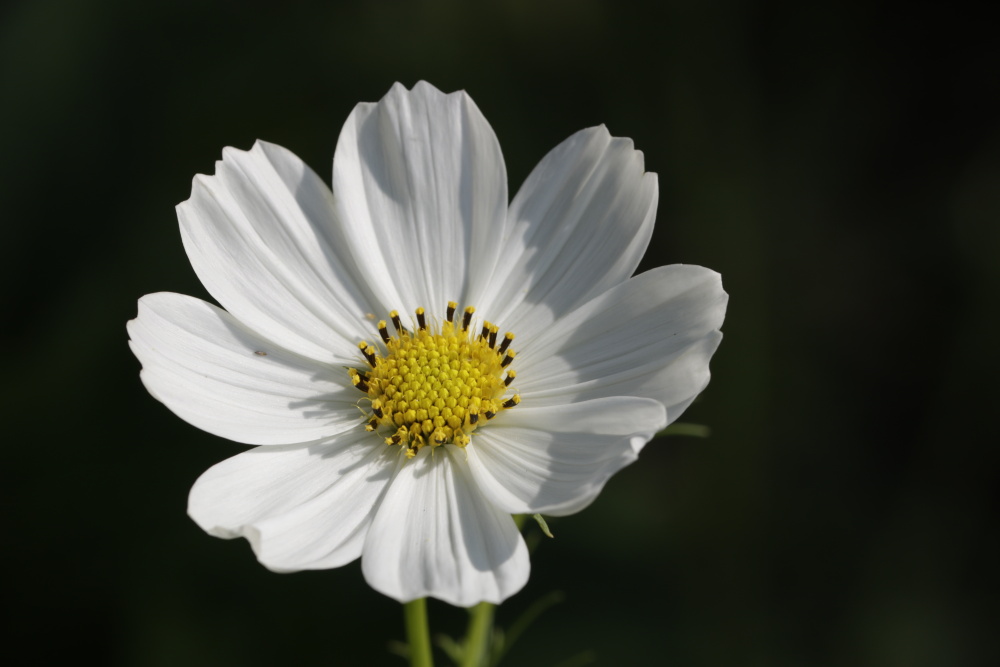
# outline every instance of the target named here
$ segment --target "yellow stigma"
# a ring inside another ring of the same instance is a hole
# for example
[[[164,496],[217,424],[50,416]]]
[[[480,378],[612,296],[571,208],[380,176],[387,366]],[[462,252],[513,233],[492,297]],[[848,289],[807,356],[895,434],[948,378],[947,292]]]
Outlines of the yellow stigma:
[[[379,432],[386,444],[404,446],[408,457],[414,457],[421,447],[451,444],[464,447],[470,443],[470,434],[479,426],[520,402],[520,395],[504,396],[516,374],[507,368],[514,359],[514,351],[508,348],[514,337],[510,332],[497,346],[498,326],[484,321],[480,327],[471,325],[475,308],[467,306],[459,323],[453,321],[458,304],[449,301],[445,320],[438,326],[429,321],[423,307],[416,310],[416,330],[411,332],[404,327],[397,311],[389,313],[396,335],[390,335],[386,321],[379,321],[377,327],[382,343],[382,350],[362,340],[358,346],[368,368],[362,371],[349,368],[352,384],[367,395],[371,402],[371,412],[367,416],[366,430]]]

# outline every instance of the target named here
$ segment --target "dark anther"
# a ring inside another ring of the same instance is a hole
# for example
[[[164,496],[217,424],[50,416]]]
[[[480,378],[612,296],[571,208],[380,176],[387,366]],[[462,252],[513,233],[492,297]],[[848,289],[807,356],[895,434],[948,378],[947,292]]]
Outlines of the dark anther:
[[[494,326],[490,329],[489,340],[489,346],[491,349],[495,347],[498,331],[498,329]]]
[[[471,306],[466,308],[463,316],[462,331],[468,330],[475,308]]]
[[[423,330],[426,329],[425,312],[423,308],[418,308],[416,311],[417,320],[418,320],[419,329]]]
[[[513,356],[512,352],[508,352],[508,353],[504,358],[501,363],[501,368],[506,368],[513,360]]]
[[[393,311],[389,314],[393,323],[394,327],[398,333],[402,334],[405,330],[401,323],[399,315],[397,311]]]
[[[457,306],[457,302],[449,302],[447,306],[446,320],[449,322],[454,322],[454,316]]]
[[[378,323],[378,327],[379,333],[384,343],[389,344],[390,338],[387,328],[387,323],[383,320]]]
[[[374,352],[374,348],[367,344],[367,342],[363,342],[359,344],[359,347],[368,362],[373,368],[376,364],[376,358]]]
[[[515,395],[503,403],[501,407],[507,408],[511,408],[519,404],[520,400],[519,395],[515,394]]]
[[[514,338],[514,334],[509,332],[505,334],[505,337],[500,346],[498,350],[498,354],[503,354],[511,344]]]
[[[516,372],[513,370],[508,371],[504,381],[505,386],[508,386],[515,380]]]

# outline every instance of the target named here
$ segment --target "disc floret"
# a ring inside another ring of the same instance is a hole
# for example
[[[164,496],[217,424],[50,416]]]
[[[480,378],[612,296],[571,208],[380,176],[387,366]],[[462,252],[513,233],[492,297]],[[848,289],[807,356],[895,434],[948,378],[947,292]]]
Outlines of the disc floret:
[[[386,321],[379,321],[378,328],[383,350],[363,341],[358,344],[367,366],[365,370],[349,369],[353,385],[369,397],[371,409],[365,429],[381,434],[386,444],[404,446],[408,457],[414,457],[421,447],[451,444],[464,447],[470,443],[470,434],[479,426],[520,402],[518,393],[505,398],[509,385],[514,381],[515,372],[508,368],[516,355],[510,347],[515,335],[508,333],[498,342],[499,327],[485,320],[479,327],[473,325],[474,307],[466,307],[461,322],[455,322],[457,303],[449,302],[445,320],[438,325],[430,321],[423,307],[416,310],[416,328],[412,332],[404,327],[397,310],[388,314],[396,332],[391,336]]]

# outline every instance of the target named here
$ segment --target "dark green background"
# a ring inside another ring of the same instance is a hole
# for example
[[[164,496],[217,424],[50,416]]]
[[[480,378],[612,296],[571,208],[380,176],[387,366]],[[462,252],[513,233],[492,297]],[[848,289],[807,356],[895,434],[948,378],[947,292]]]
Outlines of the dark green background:
[[[894,667],[998,664],[996,448],[997,364],[995,315],[1000,285],[1000,116],[995,25],[956,6],[815,3],[415,2],[316,3],[23,0],[0,9],[0,186],[4,453],[0,478],[4,660],[29,655],[33,664],[182,665],[403,665],[384,648],[402,635],[400,606],[365,587],[357,564],[332,571],[275,576],[256,564],[246,544],[208,538],[185,515],[187,489],[206,467],[242,449],[185,425],[145,393],[124,328],[141,294],[168,290],[207,297],[182,253],[173,207],[188,196],[194,173],[210,173],[224,146],[249,148],[258,137],[287,146],[328,178],[336,137],[354,103],[379,99],[395,80],[469,91],[495,129],[506,156],[512,194],[537,160],[571,132],[598,123],[634,140],[661,183],[657,230],[642,268],[681,261],[720,270],[731,299],[712,384],[684,420],[709,424],[713,437],[657,439],[583,514],[551,522],[557,537],[534,553],[532,581],[498,611],[504,624],[549,590],[564,591],[566,602],[542,617],[510,655],[510,665],[552,665],[579,655],[605,665],[866,665]],[[434,629],[459,633],[463,613],[432,603]]]

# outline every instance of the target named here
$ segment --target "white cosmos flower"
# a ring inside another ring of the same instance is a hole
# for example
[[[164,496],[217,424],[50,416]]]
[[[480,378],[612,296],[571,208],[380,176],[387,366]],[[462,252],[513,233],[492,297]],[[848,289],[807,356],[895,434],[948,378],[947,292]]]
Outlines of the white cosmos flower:
[[[402,602],[429,595],[459,606],[501,601],[518,591],[529,577],[529,554],[510,514],[570,515],[591,504],[611,475],[633,461],[655,433],[677,418],[709,381],[709,360],[719,343],[727,298],[717,273],[697,266],[669,265],[632,277],[653,232],[658,183],[629,139],[612,138],[603,126],[577,132],[544,157],[509,205],[505,167],[497,137],[466,93],[444,94],[424,82],[409,91],[397,84],[381,102],[358,104],[340,134],[334,159],[332,190],[293,153],[262,141],[246,152],[226,148],[213,176],[195,176],[191,198],[177,207],[184,247],[200,280],[225,310],[195,298],[166,292],[144,296],[128,329],[146,389],[181,418],[210,433],[256,447],[213,466],[197,480],[189,496],[189,514],[205,531],[222,538],[247,537],[260,563],[275,571],[334,568],[361,557],[364,576],[373,588]]]

